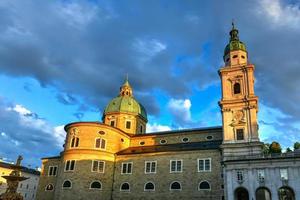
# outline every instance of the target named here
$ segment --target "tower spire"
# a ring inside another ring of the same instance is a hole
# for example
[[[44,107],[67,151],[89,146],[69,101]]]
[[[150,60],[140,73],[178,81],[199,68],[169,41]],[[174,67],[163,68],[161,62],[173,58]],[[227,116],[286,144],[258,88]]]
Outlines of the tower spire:
[[[230,32],[230,41],[239,41],[238,32],[238,31],[235,27],[234,20],[232,20],[232,30]]]

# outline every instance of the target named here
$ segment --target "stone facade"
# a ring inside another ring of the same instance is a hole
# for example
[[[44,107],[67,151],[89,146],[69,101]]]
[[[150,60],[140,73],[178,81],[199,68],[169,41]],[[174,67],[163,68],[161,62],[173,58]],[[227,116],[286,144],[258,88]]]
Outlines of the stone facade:
[[[129,137],[122,132],[112,132],[112,128],[98,123],[82,123],[72,124],[67,127],[67,136],[65,148],[60,157],[47,158],[43,159],[43,164],[41,178],[39,185],[38,199],[151,199],[165,199],[172,196],[175,199],[181,199],[184,197],[191,199],[197,199],[200,197],[204,199],[221,199],[223,195],[221,170],[221,153],[219,147],[221,143],[222,131],[220,127],[213,128],[188,130],[139,135]],[[98,136],[100,130],[103,137],[107,141],[105,150],[94,149],[94,141]],[[170,173],[170,160],[182,160],[182,172],[174,173]],[[198,159],[210,159],[210,171],[198,172]],[[105,162],[104,172],[92,172],[93,160],[100,160]],[[156,161],[155,173],[147,174],[145,171],[145,161]],[[122,174],[122,163],[128,163],[132,163],[132,172],[129,174]],[[74,135],[76,131],[76,136],[80,138],[79,146],[75,148],[70,147],[70,140]],[[65,171],[66,160],[75,160],[75,169],[72,171]],[[201,181],[207,181],[210,185],[210,190],[199,190],[198,187]],[[175,181],[181,182],[181,190],[170,190],[170,184]],[[147,182],[152,182],[155,186],[155,191],[144,191],[144,187]],[[90,189],[92,181],[97,181],[101,182],[101,189]],[[49,168],[56,165],[58,167],[56,176],[49,176]],[[126,182],[130,185],[130,191],[121,191],[120,186]],[[62,187],[65,180],[70,180],[73,187],[66,189]],[[53,184],[53,190],[45,190],[49,184]],[[161,144],[162,139],[168,142],[165,144]],[[187,142],[182,141],[185,138],[189,138]],[[180,144],[187,147],[177,146]],[[82,136],[87,138],[81,140]],[[157,149],[154,152],[153,147]]]
[[[261,188],[269,192],[270,199],[277,200],[281,200],[285,198],[280,198],[279,191],[280,188],[289,188],[294,193],[295,197],[290,199],[300,199],[300,187],[299,189],[300,181],[300,153],[292,153],[294,152],[277,155],[271,155],[265,156],[261,155],[244,157],[237,157],[231,160],[224,161],[225,169],[225,183],[227,192],[225,193],[228,199],[239,199],[237,196],[237,192],[239,188],[244,188],[248,193],[249,199],[259,199],[257,191]],[[283,178],[280,170],[287,170],[287,179]],[[243,176],[242,180],[238,180],[237,173],[242,172]],[[258,175],[260,171],[262,171],[262,175]],[[268,198],[259,197],[263,200]]]

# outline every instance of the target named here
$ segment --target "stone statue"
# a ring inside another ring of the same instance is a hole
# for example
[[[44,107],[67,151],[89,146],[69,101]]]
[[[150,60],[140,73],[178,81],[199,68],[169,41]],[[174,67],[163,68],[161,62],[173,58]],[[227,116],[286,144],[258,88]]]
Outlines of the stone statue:
[[[23,157],[19,155],[15,165],[12,166],[13,170],[8,176],[2,176],[3,178],[7,180],[7,187],[6,192],[0,195],[0,200],[23,200],[23,198],[21,194],[17,192],[18,184],[22,181],[28,179],[28,178],[21,176],[21,171],[22,165],[21,167],[21,162],[23,159]]]

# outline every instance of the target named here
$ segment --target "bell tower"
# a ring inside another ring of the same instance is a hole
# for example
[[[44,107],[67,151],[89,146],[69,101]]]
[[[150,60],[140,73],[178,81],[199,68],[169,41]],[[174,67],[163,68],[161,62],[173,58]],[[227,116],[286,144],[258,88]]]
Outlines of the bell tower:
[[[248,55],[245,44],[239,40],[238,31],[232,22],[232,29],[230,32],[230,40],[224,51],[224,57],[223,57],[225,65],[219,71],[219,75],[221,79],[222,91],[222,97],[219,103],[222,113],[223,135],[223,142],[222,146],[224,158],[233,156],[258,154],[261,153],[261,147],[262,143],[259,141],[257,120],[258,104],[258,98],[254,92],[254,65],[248,62]]]

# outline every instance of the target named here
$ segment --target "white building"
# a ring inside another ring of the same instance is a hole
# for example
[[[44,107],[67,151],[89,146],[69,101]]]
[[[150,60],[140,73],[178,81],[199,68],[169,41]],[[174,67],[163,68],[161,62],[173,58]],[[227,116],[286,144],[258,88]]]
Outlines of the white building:
[[[36,193],[40,175],[40,172],[36,170],[27,168],[28,167],[22,167],[21,171],[21,175],[25,177],[30,178],[19,183],[18,190],[17,190],[24,198],[24,200],[35,200],[36,196]],[[6,179],[5,179],[1,176],[9,175],[13,169],[12,168],[12,164],[0,161],[0,194],[1,194],[5,192],[7,187],[6,183]]]

